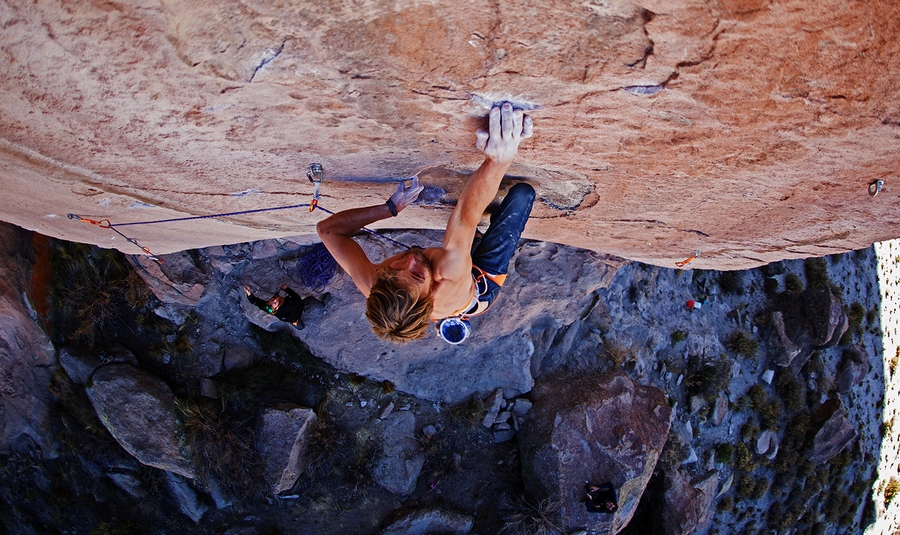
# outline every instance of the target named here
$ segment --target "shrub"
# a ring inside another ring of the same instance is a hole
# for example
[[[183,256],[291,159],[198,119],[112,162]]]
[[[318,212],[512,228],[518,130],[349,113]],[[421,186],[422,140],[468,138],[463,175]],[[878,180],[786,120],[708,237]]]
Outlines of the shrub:
[[[770,277],[765,279],[764,284],[764,290],[767,296],[772,297],[778,293],[780,286],[779,282],[776,278]]]
[[[669,433],[665,444],[659,458],[657,464],[661,469],[666,470],[679,465],[687,458],[689,451],[689,446],[684,443],[684,441],[678,433]]]
[[[735,467],[742,472],[752,472],[758,468],[758,463],[753,459],[753,455],[744,443],[738,443],[734,451],[735,463]]]
[[[817,286],[831,286],[831,282],[828,274],[826,262],[821,258],[809,258],[804,261],[804,269],[808,285],[812,287]]]
[[[799,276],[793,273],[789,273],[785,278],[785,287],[787,291],[792,292],[798,293],[803,291],[804,289],[803,283]]]
[[[794,374],[786,370],[779,370],[775,378],[775,389],[781,397],[785,407],[789,412],[794,413],[801,410],[805,407],[806,399],[806,389],[805,385],[798,381]]]
[[[879,309],[877,305],[867,312],[866,317],[867,326],[871,327],[877,323],[879,315]]]
[[[725,464],[729,464],[733,461],[734,453],[734,446],[730,443],[721,443],[716,446],[715,451],[717,463],[718,462]]]
[[[756,424],[754,420],[750,419],[741,426],[740,433],[741,438],[744,442],[748,442],[755,441],[759,432],[759,428]]]
[[[867,313],[864,307],[858,302],[851,303],[851,305],[847,313],[849,322],[850,329],[856,332],[861,331],[863,318],[864,319]]]
[[[526,499],[514,502],[505,496],[500,499],[500,509],[504,516],[504,524],[499,533],[513,535],[562,535],[566,533],[565,523],[560,516],[562,503],[546,499],[538,503],[532,503]]]
[[[602,357],[612,364],[613,369],[618,368],[627,360],[631,358],[632,354],[631,348],[626,344],[616,339],[604,340],[602,347]]]
[[[731,378],[732,364],[730,359],[725,356],[721,356],[716,362],[705,362],[697,369],[689,372],[685,382],[685,386],[690,396],[701,395],[708,400],[712,400],[717,394],[721,392],[730,384]]]
[[[830,522],[836,522],[843,515],[849,512],[855,505],[853,501],[845,494],[839,490],[836,490],[831,496],[829,500],[825,511],[826,519]]]
[[[726,343],[726,347],[736,354],[742,355],[747,358],[754,358],[757,354],[759,344],[757,340],[749,337],[745,332],[739,330],[734,332]]]
[[[757,383],[752,386],[748,389],[747,394],[751,401],[752,405],[754,409],[759,409],[766,401],[768,396],[765,389],[762,385]]]
[[[480,426],[488,410],[483,400],[476,394],[468,400],[449,407],[449,416],[453,421],[464,424],[470,427],[475,427]]]
[[[96,341],[110,341],[124,325],[125,317],[147,303],[150,293],[145,283],[130,266],[122,253],[115,250],[53,240],[56,248],[53,264],[53,275],[50,292],[56,319],[50,322],[52,328],[51,332],[56,342],[70,341],[93,350]]]
[[[770,487],[770,481],[766,478],[761,477],[756,479],[753,483],[753,487],[748,494],[748,497],[755,500],[758,500],[765,496],[768,492]]]
[[[725,271],[720,273],[718,280],[719,285],[724,294],[739,295],[744,295],[744,285],[740,271]]]
[[[797,470],[803,478],[811,475],[815,467],[811,464],[800,456],[806,448],[807,438],[812,426],[810,415],[806,412],[800,412],[787,424],[774,465],[774,470]]]
[[[740,477],[737,484],[736,494],[738,498],[748,498],[754,489],[755,485],[753,478],[745,474]]]
[[[233,497],[256,497],[262,492],[260,466],[257,461],[255,446],[255,428],[251,420],[232,420],[217,407],[207,400],[200,401],[178,401],[177,406],[181,415],[184,432],[184,441],[197,472],[207,481],[212,480],[229,495]]]
[[[883,493],[884,495],[884,508],[887,509],[894,498],[900,491],[900,481],[893,477],[891,477],[886,485]]]
[[[687,339],[688,334],[684,331],[680,330],[677,330],[670,334],[671,346],[674,347],[679,343]]]
[[[717,510],[724,513],[729,513],[733,511],[734,507],[734,499],[731,495],[727,495],[721,499],[717,505]]]

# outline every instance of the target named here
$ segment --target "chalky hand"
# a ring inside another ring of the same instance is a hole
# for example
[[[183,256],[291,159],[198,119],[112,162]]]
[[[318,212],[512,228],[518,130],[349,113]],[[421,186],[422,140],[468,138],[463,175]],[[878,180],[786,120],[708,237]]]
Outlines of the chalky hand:
[[[418,177],[413,177],[411,184],[408,188],[405,181],[399,182],[397,189],[392,195],[390,199],[392,201],[398,212],[403,210],[415,201],[420,193],[424,188],[424,186],[420,184]]]
[[[533,122],[531,117],[524,114],[523,110],[513,108],[510,103],[505,103],[501,106],[494,106],[491,110],[489,118],[489,131],[479,129],[476,133],[476,147],[495,163],[505,164],[511,162],[516,154],[520,141],[529,138],[533,135]]]

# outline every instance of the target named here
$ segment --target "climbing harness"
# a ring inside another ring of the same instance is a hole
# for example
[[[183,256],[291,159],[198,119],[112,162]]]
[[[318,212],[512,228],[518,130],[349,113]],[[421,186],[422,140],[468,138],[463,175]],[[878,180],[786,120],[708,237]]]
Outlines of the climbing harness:
[[[677,262],[676,261],[675,265],[680,268],[685,266],[690,263],[701,255],[701,251],[697,250],[689,257],[683,261]]]
[[[164,260],[152,254],[149,248],[140,244],[134,239],[127,236],[116,227],[158,224],[227,217],[273,211],[285,210],[308,207],[310,212],[319,209],[330,215],[335,213],[319,205],[320,195],[319,191],[324,174],[322,164],[314,163],[309,166],[307,176],[314,185],[314,192],[311,202],[284,206],[254,209],[223,213],[148,221],[120,223],[114,224],[107,219],[96,220],[74,214],[67,214],[67,218],[88,223],[106,229],[112,230],[137,247],[151,259],[161,265]],[[389,242],[405,249],[411,249],[409,246],[363,226],[361,230],[384,241]]]
[[[498,286],[502,287],[507,275],[493,275],[486,272],[477,266],[472,265],[472,276],[475,283],[471,299],[466,305],[449,316],[438,320],[434,320],[434,327],[439,337],[445,341],[455,345],[461,343],[471,335],[472,329],[469,321],[470,317],[483,314],[493,305],[495,294],[492,298],[488,280],[492,281]],[[482,300],[486,295],[488,300]]]

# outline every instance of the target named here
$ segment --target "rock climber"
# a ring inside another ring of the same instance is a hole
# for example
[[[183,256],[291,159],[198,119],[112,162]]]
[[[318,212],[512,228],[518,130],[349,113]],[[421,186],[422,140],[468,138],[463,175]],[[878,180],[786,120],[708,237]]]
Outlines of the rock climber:
[[[301,318],[304,307],[302,299],[297,293],[285,285],[282,285],[280,289],[273,297],[268,300],[264,300],[252,294],[251,290],[248,286],[244,286],[244,290],[250,302],[262,310],[277,317],[280,320],[294,325],[300,328],[304,327]]]
[[[595,485],[588,483],[585,484],[585,494],[581,501],[585,503],[588,512],[597,513],[605,513],[610,514],[615,513],[618,509],[617,501],[614,488],[611,482],[607,482],[601,485]]]
[[[375,206],[346,210],[333,215],[317,224],[318,234],[339,265],[348,273],[358,288],[366,297],[366,315],[379,338],[401,343],[425,337],[429,326],[434,322],[443,338],[452,343],[460,343],[468,334],[467,318],[484,312],[495,300],[506,277],[509,263],[530,213],[535,196],[534,188],[522,182],[512,187],[495,213],[487,230],[476,239],[477,227],[485,210],[498,193],[501,180],[511,164],[521,141],[532,136],[533,124],[531,117],[507,103],[491,108],[489,116],[489,131],[479,129],[476,134],[476,146],[485,156],[484,162],[468,180],[448,221],[441,247],[413,248],[390,257],[377,264],[371,262],[352,236],[366,225],[394,216],[414,202],[423,188],[416,177],[408,187],[402,181],[386,203]]]

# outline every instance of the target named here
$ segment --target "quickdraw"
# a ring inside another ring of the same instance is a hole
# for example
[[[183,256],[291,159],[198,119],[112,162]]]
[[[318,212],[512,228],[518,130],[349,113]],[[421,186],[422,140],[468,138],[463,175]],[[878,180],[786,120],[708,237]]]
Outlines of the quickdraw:
[[[307,176],[310,182],[314,184],[314,189],[313,198],[310,203],[309,212],[312,213],[318,205],[320,198],[320,187],[324,173],[322,165],[318,163],[314,163],[309,166],[309,171],[307,172]]]
[[[676,261],[675,265],[680,268],[685,266],[690,263],[701,255],[701,251],[697,250],[689,257],[683,261],[677,262]]]

